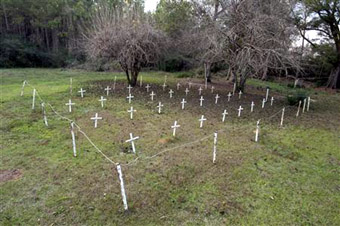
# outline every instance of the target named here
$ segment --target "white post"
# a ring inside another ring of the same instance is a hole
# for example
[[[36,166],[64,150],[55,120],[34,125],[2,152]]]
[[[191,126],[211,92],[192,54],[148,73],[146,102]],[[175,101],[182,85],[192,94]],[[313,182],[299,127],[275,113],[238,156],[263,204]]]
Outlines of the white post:
[[[265,98],[264,98],[262,102],[262,108],[266,107],[265,106],[266,101]]]
[[[114,80],[113,90],[115,90],[116,83],[116,79],[117,77],[115,75]]]
[[[255,136],[255,142],[258,142],[259,138],[259,126],[260,120],[257,121]]]
[[[211,93],[213,93],[215,88],[213,85],[211,88]]]
[[[310,107],[311,98],[309,96],[308,98],[307,107],[307,111],[309,111]]]
[[[47,115],[46,117],[45,103],[41,103],[43,113],[43,117],[45,126],[48,126]]]
[[[268,101],[269,93],[269,88],[267,88],[266,93],[265,101],[267,102]]]
[[[236,82],[234,83],[233,92],[233,97],[235,95],[236,89]]]
[[[299,102],[298,109],[296,115],[297,118],[299,115],[301,104],[301,99]]]
[[[72,78],[70,78],[70,95],[72,95]]]
[[[283,108],[282,111],[282,113],[280,125],[282,127],[283,126],[283,122],[284,118],[285,108]]]
[[[127,199],[125,191],[123,176],[120,164],[118,162],[117,164],[117,170],[119,178],[121,188],[121,192],[124,208],[125,211],[129,210],[128,209]]]
[[[240,89],[239,95],[239,99],[241,99],[242,93],[242,91]]]
[[[303,102],[303,111],[302,111],[304,114],[306,106],[306,100],[307,102],[306,97]]]
[[[35,108],[35,99],[36,93],[36,89],[33,89],[33,93],[32,106],[32,110],[36,109]]]
[[[140,79],[140,87],[142,87],[143,82],[143,78],[141,74]]]
[[[24,92],[24,88],[26,84],[26,80],[24,80],[23,83],[21,91],[21,96],[23,96]]]
[[[74,122],[71,122],[71,134],[72,138],[73,152],[74,157],[75,157],[77,156],[76,149],[75,135],[74,130]]]
[[[252,101],[251,104],[251,112],[253,112],[255,104],[254,105],[254,101]]]
[[[180,84],[181,83],[177,83],[177,90],[179,90]]]
[[[271,106],[273,106],[274,98],[275,97],[271,97]]]
[[[213,155],[213,162],[215,165],[216,160],[216,156],[217,146],[217,132],[215,132],[214,135],[214,140]]]

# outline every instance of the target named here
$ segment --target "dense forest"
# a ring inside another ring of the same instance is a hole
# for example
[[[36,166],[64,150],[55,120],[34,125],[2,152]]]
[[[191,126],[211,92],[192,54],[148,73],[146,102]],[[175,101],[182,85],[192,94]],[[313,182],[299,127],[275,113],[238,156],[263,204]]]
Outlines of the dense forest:
[[[302,78],[330,88],[340,88],[340,37],[339,26],[340,0],[303,0],[299,1],[263,0],[160,0],[155,12],[144,13],[144,0],[1,0],[0,11],[0,67],[80,67],[92,70],[111,70],[117,69],[125,71],[130,84],[135,85],[139,71],[146,68],[169,71],[193,71],[201,73],[209,83],[214,73],[219,74],[237,82],[238,86],[242,91],[247,78],[254,77],[266,80],[276,76]],[[319,35],[311,38],[307,33],[315,30]]]

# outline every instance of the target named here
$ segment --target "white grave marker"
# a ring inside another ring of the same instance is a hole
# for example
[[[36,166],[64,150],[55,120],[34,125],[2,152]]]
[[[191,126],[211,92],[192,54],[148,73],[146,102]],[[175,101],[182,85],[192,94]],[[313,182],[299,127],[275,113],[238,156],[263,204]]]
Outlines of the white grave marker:
[[[211,88],[211,93],[213,93],[215,88],[213,85]]]
[[[273,106],[274,98],[275,97],[271,97],[271,106]]]
[[[106,91],[106,95],[109,96],[109,92],[111,89],[108,85],[104,90]]]
[[[301,99],[299,102],[298,109],[296,115],[297,118],[299,115],[301,104]]]
[[[136,140],[140,138],[138,137],[133,137],[133,135],[134,134],[130,133],[130,139],[129,139],[124,142],[130,142],[131,144],[133,153],[136,154],[136,150],[134,142]]]
[[[163,91],[165,91],[166,86],[167,86],[165,82],[162,86],[163,87]]]
[[[154,97],[156,94],[152,91],[151,95],[150,93],[151,99],[152,102],[154,99]]]
[[[257,121],[255,136],[255,142],[258,142],[259,138],[259,126],[260,120]]]
[[[160,101],[157,107],[158,109],[158,113],[161,114],[161,108],[164,106]]]
[[[80,94],[82,99],[84,96],[84,92],[85,94],[86,90],[83,90],[82,88],[78,91]]]
[[[201,96],[200,101],[200,106],[202,107],[203,106],[203,102],[204,100],[203,96]]]
[[[240,89],[239,95],[239,99],[241,99],[242,94],[243,94],[241,90]]]
[[[214,140],[213,155],[213,164],[217,163],[216,162],[216,158],[217,146],[217,132],[215,132],[214,135]]]
[[[177,89],[178,91],[181,85],[179,84],[181,83],[177,83]]]
[[[225,109],[223,113],[222,114],[222,122],[225,122],[225,119],[228,114],[227,110]]]
[[[36,89],[33,89],[33,93],[32,104],[32,110],[36,109],[35,108],[35,99],[36,93]]]
[[[282,128],[283,124],[284,116],[285,112],[285,108],[283,108],[282,111],[281,120],[280,125]]]
[[[218,102],[218,99],[221,97],[217,94],[216,93],[215,100],[215,104],[219,103]]]
[[[242,116],[241,115],[242,110],[244,110],[241,105],[238,110],[238,117]]]
[[[198,90],[199,90],[199,95],[201,95],[203,89],[202,88],[201,86]]]
[[[132,87],[133,88],[129,83],[129,86],[127,88],[130,95],[131,92]]]
[[[118,162],[117,166],[117,170],[118,174],[121,187],[121,192],[124,208],[125,211],[129,210],[128,209],[127,199],[126,196],[124,184],[123,176],[120,164]]]
[[[185,104],[188,102],[184,99],[183,98],[181,103],[182,105],[182,110],[184,110]]]
[[[187,97],[187,94],[188,96],[189,90],[187,87],[185,91]]]
[[[70,98],[69,101],[69,102],[64,105],[67,105],[69,109],[69,112],[72,112],[72,106],[76,104],[74,102],[73,104]]]
[[[310,107],[311,98],[309,96],[308,98],[307,107],[307,111],[309,111]]]
[[[262,103],[262,108],[266,107],[265,106],[266,100],[264,97]]]
[[[24,80],[23,83],[21,91],[21,96],[23,96],[24,92],[24,88],[26,84],[26,80]]]
[[[173,126],[170,127],[173,129],[173,135],[174,137],[176,133],[176,129],[180,127],[181,126],[177,124],[177,121],[175,121]]]
[[[305,98],[303,101],[303,112],[302,110],[303,114],[305,111],[307,99]]]
[[[71,122],[71,134],[72,138],[73,152],[73,156],[75,157],[77,156],[76,147],[75,137],[74,128],[74,122]]]
[[[174,97],[173,96],[174,91],[172,89],[171,88],[169,92],[170,98]]]
[[[98,112],[97,114],[96,112],[95,117],[91,117],[91,120],[94,120],[94,128],[98,128],[97,127],[98,120],[102,120],[102,117],[98,117]]]
[[[41,103],[43,114],[43,118],[45,126],[48,126],[48,124],[46,112],[45,107],[45,103]]]
[[[128,99],[129,105],[131,103],[131,99],[133,99],[135,97],[131,95],[131,94],[130,92],[128,97],[125,97]]]
[[[98,101],[102,102],[101,103],[101,107],[103,108],[104,106],[104,102],[108,99],[105,99],[102,95],[101,97]]]
[[[265,101],[267,102],[268,101],[269,93],[269,88],[266,89],[266,94]]]
[[[189,84],[189,88],[190,90],[192,86],[192,82],[187,83]]]
[[[133,115],[135,111],[136,112],[136,110],[134,110],[133,106],[132,106],[129,108],[131,109],[126,112],[130,113],[130,119],[133,119]]]
[[[230,99],[232,95],[230,91],[228,94],[228,102],[230,102]]]
[[[207,120],[206,117],[205,119],[203,114],[199,120],[200,122],[200,128],[204,127],[203,126],[203,122]]]
[[[254,105],[254,101],[252,101],[251,104],[251,112],[253,112],[255,104]]]
[[[145,88],[147,89],[147,92],[149,92],[150,85],[148,83]]]

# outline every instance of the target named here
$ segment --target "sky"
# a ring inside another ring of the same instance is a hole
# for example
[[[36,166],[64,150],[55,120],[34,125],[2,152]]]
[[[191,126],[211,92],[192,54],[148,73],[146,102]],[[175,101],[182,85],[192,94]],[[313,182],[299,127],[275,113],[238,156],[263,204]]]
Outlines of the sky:
[[[150,12],[150,11],[152,12],[156,10],[157,5],[159,1],[160,0],[145,0],[145,12]]]

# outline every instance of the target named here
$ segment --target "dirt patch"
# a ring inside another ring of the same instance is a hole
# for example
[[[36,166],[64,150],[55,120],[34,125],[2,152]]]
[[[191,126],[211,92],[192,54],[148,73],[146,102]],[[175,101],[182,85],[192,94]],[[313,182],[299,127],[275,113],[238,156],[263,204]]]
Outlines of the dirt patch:
[[[22,173],[19,169],[15,169],[13,170],[0,170],[0,183],[6,182],[7,181],[19,179],[21,177]]]

